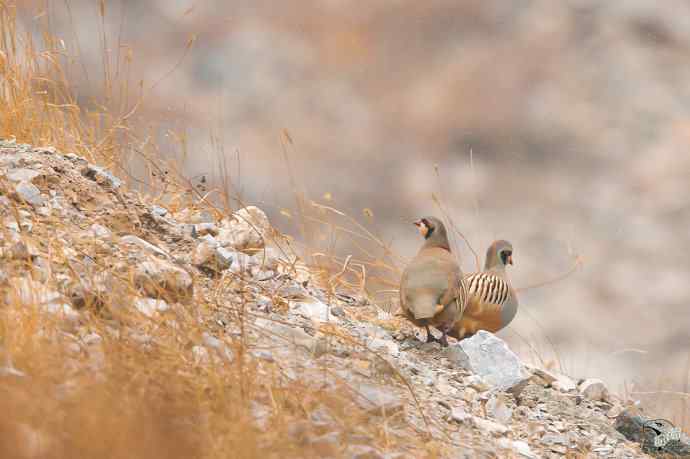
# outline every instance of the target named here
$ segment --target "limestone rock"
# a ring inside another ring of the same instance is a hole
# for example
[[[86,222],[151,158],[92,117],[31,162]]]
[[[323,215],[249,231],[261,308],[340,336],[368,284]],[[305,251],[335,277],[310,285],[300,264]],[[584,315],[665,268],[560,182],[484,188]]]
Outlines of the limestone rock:
[[[261,249],[265,246],[265,237],[269,234],[270,228],[270,224],[267,217],[263,211],[257,207],[253,206],[248,206],[237,211],[229,218],[222,220],[218,235],[218,239],[222,246],[230,246],[237,250],[242,251],[249,252]]]
[[[40,190],[33,184],[25,181],[21,181],[15,186],[15,190],[14,197],[20,201],[24,201],[36,208],[43,206],[45,201],[41,194]]]
[[[367,383],[362,383],[353,388],[359,393],[358,402],[360,406],[370,413],[376,415],[382,415],[389,416],[399,411],[403,408],[403,402],[394,392],[386,387]]]
[[[117,189],[122,186],[123,182],[109,171],[99,166],[88,164],[82,171],[82,175],[90,179],[95,181],[100,185],[112,189]]]
[[[10,181],[17,182],[26,182],[30,183],[37,177],[41,174],[33,169],[19,168],[18,169],[14,169],[7,173],[7,177]]]
[[[172,263],[153,257],[149,257],[149,259],[137,265],[135,269],[135,284],[148,296],[154,298],[164,298],[174,302],[190,298],[193,292],[193,283],[192,278],[188,272]]]
[[[330,312],[330,306],[316,299],[311,299],[311,301],[300,302],[295,304],[291,309],[294,313],[299,314],[310,319],[315,322],[332,322],[340,320]]]
[[[609,396],[608,390],[604,382],[599,379],[590,378],[582,382],[578,387],[579,392],[586,398],[591,400],[598,401],[606,401]]]
[[[133,302],[133,306],[141,313],[146,316],[150,318],[154,317],[157,313],[162,312],[169,310],[169,305],[164,301],[160,299],[148,298],[135,298]]]
[[[478,417],[479,416],[472,416],[471,420],[473,425],[478,429],[486,433],[493,435],[499,436],[504,434],[508,432],[509,428],[502,424]]]
[[[510,350],[505,342],[491,333],[481,330],[472,337],[462,340],[456,345],[449,347],[446,352],[449,360],[478,375],[489,385],[500,390],[506,390],[527,380],[529,376],[517,355]]]

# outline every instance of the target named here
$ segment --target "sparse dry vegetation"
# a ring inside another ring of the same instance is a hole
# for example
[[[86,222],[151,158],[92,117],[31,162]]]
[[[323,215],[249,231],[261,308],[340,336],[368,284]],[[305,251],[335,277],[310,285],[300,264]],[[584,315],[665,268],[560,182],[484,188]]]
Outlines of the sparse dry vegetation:
[[[440,457],[467,445],[450,439],[446,427],[437,425],[425,415],[436,402],[418,399],[411,384],[391,366],[389,382],[409,398],[406,410],[416,410],[413,423],[399,412],[374,414],[355,401],[362,395],[325,360],[313,356],[314,367],[302,368],[298,358],[293,370],[309,376],[295,377],[262,353],[267,343],[301,352],[294,340],[273,328],[252,320],[263,316],[249,305],[259,297],[270,298],[276,311],[293,300],[279,286],[268,286],[252,277],[214,272],[194,277],[194,295],[174,300],[169,315],[149,317],[130,305],[141,289],[127,251],[112,251],[81,235],[92,223],[106,224],[118,236],[131,234],[155,244],[169,242],[150,216],[150,206],[163,205],[174,215],[211,214],[217,221],[247,204],[233,189],[231,168],[220,159],[221,183],[202,185],[185,177],[179,167],[164,156],[149,129],[134,122],[154,84],[134,83],[128,70],[133,55],[126,45],[101,33],[100,40],[104,50],[101,89],[97,100],[78,100],[72,80],[79,71],[79,51],[51,34],[48,15],[35,14],[33,31],[18,26],[16,4],[0,0],[0,138],[78,155],[127,178],[129,185],[147,193],[100,192],[81,189],[82,181],[58,181],[61,190],[90,219],[88,223],[35,214],[26,203],[11,201],[11,215],[19,228],[31,221],[33,231],[20,232],[21,241],[37,250],[47,265],[35,266],[33,257],[4,257],[0,327],[0,393],[0,458],[111,457],[115,458],[334,457],[346,456],[348,444],[374,445],[380,452],[398,451],[404,457]],[[374,228],[371,209],[356,218],[339,211],[328,194],[318,201],[310,199],[293,176],[294,208],[279,210],[294,225],[296,238],[274,232],[263,237],[282,255],[280,272],[292,280],[305,276],[333,302],[378,303],[377,315],[366,309],[351,312],[353,317],[395,331],[402,323],[392,316],[402,260]],[[109,290],[84,298],[78,322],[66,322],[64,315],[44,314],[40,289],[70,291],[62,286],[97,282],[103,275],[112,280]],[[322,324],[314,331],[329,345],[336,342],[369,368],[389,364],[364,342],[331,324]],[[662,395],[683,403],[669,402],[669,417],[689,431],[687,382],[685,392]],[[199,355],[198,347],[209,335],[223,344],[233,358]],[[170,133],[171,145],[183,159],[186,153],[184,132]],[[32,278],[35,296],[23,299],[19,278]],[[293,141],[286,131],[281,138],[288,165]],[[193,248],[183,240],[174,255],[190,253]],[[0,180],[0,196],[12,195],[10,184]],[[338,442],[320,441],[337,427]],[[338,250],[343,241],[355,249],[351,255]],[[436,202],[445,218],[450,218],[440,199]],[[7,228],[2,226],[3,241],[12,240]],[[458,240],[465,237],[452,225]],[[46,180],[45,189],[58,186]]]
[[[243,291],[264,288],[251,280],[224,276],[197,280],[196,295],[177,310],[173,321],[154,321],[122,303],[137,293],[131,266],[123,272],[94,244],[50,236],[78,231],[80,225],[54,218],[38,222],[33,233],[21,237],[49,260],[48,273],[34,267],[31,260],[4,264],[3,270],[10,282],[2,289],[5,300],[0,319],[1,358],[6,372],[2,386],[2,409],[11,414],[0,423],[1,457],[305,457],[343,454],[329,445],[306,440],[323,433],[311,413],[325,409],[343,435],[358,435],[383,449],[398,448],[433,456],[440,446],[389,430],[386,415],[371,424],[368,412],[352,405],[356,395],[345,381],[333,389],[283,375],[278,367],[262,362],[253,354],[249,315]],[[143,223],[142,204],[164,203],[174,214],[207,211],[217,217],[241,204],[239,196],[230,196],[231,186],[212,190],[188,180],[160,156],[151,138],[142,139],[130,122],[145,99],[132,100],[126,67],[132,56],[122,44],[118,44],[117,62],[111,62],[114,52],[104,54],[102,92],[98,100],[77,101],[69,76],[79,71],[79,53],[51,34],[47,15],[36,14],[33,31],[19,29],[16,5],[9,1],[0,5],[1,44],[0,49],[0,138],[71,152],[121,173],[132,169],[132,158],[148,172],[148,181],[131,185],[144,186],[152,193],[135,204],[127,201],[120,213],[105,219],[120,234],[134,234],[155,242],[160,235]],[[375,271],[395,269],[374,255],[362,260],[335,256],[334,241],[344,235],[356,241],[378,241],[386,258],[385,245],[360,224],[334,209],[300,198],[300,222],[312,232],[308,242],[323,244],[323,237],[313,235],[327,226],[330,238],[323,251],[312,250],[312,268],[300,267],[335,296],[336,290],[366,294],[366,281],[375,278]],[[118,287],[85,301],[80,322],[66,331],[63,318],[42,313],[40,291],[27,302],[12,281],[28,275],[47,290],[61,284],[95,282],[95,276],[112,275]],[[234,358],[201,367],[191,348],[209,330],[223,337]],[[71,197],[92,212],[93,197],[74,183]],[[295,241],[276,236],[279,249],[293,257]],[[218,324],[219,313],[233,324],[225,324],[238,332],[228,337]],[[257,426],[257,402],[272,408]],[[74,255],[96,264],[93,270],[74,264]],[[262,291],[277,304],[288,302],[276,291]],[[334,226],[331,213],[346,220],[353,229]],[[277,347],[291,346],[282,336],[271,336]],[[349,345],[365,352],[366,347],[349,337]],[[184,134],[176,133],[177,145],[184,150]],[[99,351],[89,347],[89,337],[96,337]],[[145,339],[124,335],[135,328]],[[103,194],[98,205],[109,205],[110,198]],[[1,195],[12,194],[5,181]],[[321,330],[337,338],[338,330]],[[229,304],[227,291],[237,293]],[[21,212],[22,204],[13,204],[15,212]],[[262,335],[271,331],[252,330]]]

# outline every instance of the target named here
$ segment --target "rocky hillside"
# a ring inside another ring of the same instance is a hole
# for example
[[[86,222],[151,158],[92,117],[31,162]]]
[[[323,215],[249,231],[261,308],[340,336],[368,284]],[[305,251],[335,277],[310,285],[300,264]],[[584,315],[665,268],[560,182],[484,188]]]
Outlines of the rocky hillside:
[[[308,457],[396,458],[411,457],[646,457],[638,443],[626,440],[616,426],[631,438],[642,439],[631,425],[630,407],[597,380],[580,380],[523,364],[501,339],[486,332],[442,350],[437,343],[422,344],[413,327],[384,312],[364,296],[340,288],[337,274],[316,277],[291,249],[290,239],[274,231],[262,210],[247,206],[228,216],[201,199],[162,203],[129,191],[119,178],[75,155],[4,141],[0,143],[1,286],[4,300],[0,330],[0,386],[6,415],[0,423],[1,457],[96,457],[105,452],[114,457],[230,457]]]

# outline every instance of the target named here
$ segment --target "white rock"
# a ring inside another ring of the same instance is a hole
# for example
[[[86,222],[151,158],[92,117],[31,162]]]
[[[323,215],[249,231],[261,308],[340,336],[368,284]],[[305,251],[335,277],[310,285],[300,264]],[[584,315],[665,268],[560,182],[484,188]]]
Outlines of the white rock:
[[[54,302],[58,302],[62,297],[60,293],[50,289],[41,283],[27,277],[13,278],[9,280],[10,289],[7,293],[6,298],[6,302],[18,301],[25,305],[44,304]]]
[[[165,258],[171,259],[169,254],[158,247],[136,236],[132,235],[126,235],[120,238],[120,244],[129,245],[133,245],[145,250],[150,253],[159,255]]]
[[[559,373],[555,373],[556,379],[551,385],[556,389],[562,392],[571,392],[576,391],[577,387],[574,381],[569,377],[565,375]]]
[[[215,223],[209,222],[205,222],[201,223],[194,224],[194,231],[198,236],[211,235],[218,235],[218,229]]]
[[[486,405],[486,408],[489,415],[499,422],[503,424],[508,424],[511,419],[513,414],[513,410],[509,407],[506,400],[505,395],[500,393],[490,398]]]
[[[580,384],[578,388],[580,392],[585,398],[596,401],[605,401],[609,398],[609,394],[608,390],[606,386],[602,380],[593,378],[589,378],[584,381]]]
[[[195,365],[206,365],[210,363],[210,355],[207,349],[204,346],[196,345],[192,347],[192,352],[194,359]]]
[[[371,414],[389,416],[403,409],[403,401],[389,387],[376,385],[367,383],[360,383],[352,388],[358,392],[357,403]]]
[[[311,301],[301,302],[295,303],[291,308],[292,312],[299,314],[316,322],[335,322],[339,321],[338,317],[330,313],[330,306],[316,299],[311,299]]]
[[[268,235],[270,230],[270,224],[266,215],[262,210],[254,206],[250,206],[239,210],[233,214],[230,218],[223,219],[218,234],[218,239],[223,246],[230,246],[237,250],[244,251],[263,248],[265,245],[264,237]]]
[[[94,237],[102,239],[106,239],[111,237],[112,233],[108,228],[100,224],[94,223],[96,224],[91,225],[90,229],[91,233]]]
[[[23,372],[17,369],[10,365],[4,367],[0,367],[0,377],[9,377],[9,376],[13,377],[22,378],[26,376],[26,373]]]
[[[34,185],[28,182],[22,181],[17,184],[15,188],[15,192],[16,196],[22,200],[27,202],[36,208],[43,206],[45,201],[41,194],[40,190]]]
[[[527,380],[530,376],[524,368],[518,356],[510,350],[505,342],[491,333],[482,330],[471,337],[461,341],[456,345],[447,347],[446,352],[448,359],[480,376],[488,384],[500,390],[508,389]]]
[[[509,428],[505,425],[475,416],[472,416],[472,422],[475,427],[487,433],[494,435],[502,435],[508,432]]]
[[[156,298],[162,296],[173,301],[189,298],[193,292],[193,282],[192,278],[187,271],[169,262],[152,257],[151,256],[148,260],[138,264],[135,269],[135,282],[137,286],[145,292],[148,296]]]
[[[450,412],[451,419],[457,422],[463,423],[472,419],[472,415],[466,412],[465,409],[459,406],[455,406],[451,408],[451,414]]]
[[[164,217],[168,214],[168,210],[166,208],[159,206],[155,205],[151,207],[151,213],[155,216],[160,217]]]
[[[262,268],[265,270],[277,270],[279,266],[279,262],[281,255],[278,249],[271,247],[267,247],[263,249],[252,255],[253,264]]]
[[[7,174],[7,178],[11,181],[18,182],[32,182],[34,178],[35,178],[41,174],[34,170],[30,169],[22,168],[12,170]]]
[[[511,450],[519,455],[519,456],[530,459],[537,459],[538,457],[531,449],[527,443],[523,441],[517,441],[511,440],[507,438],[501,438],[497,440],[497,444],[502,448]]]
[[[123,183],[120,179],[115,176],[109,171],[101,167],[92,164],[88,164],[82,171],[82,175],[95,181],[100,185],[105,185],[112,189],[117,189],[121,187]]]
[[[164,301],[160,299],[146,298],[136,298],[133,302],[134,307],[141,313],[146,316],[150,318],[154,317],[158,312],[164,312],[169,310],[169,305]]]
[[[374,338],[367,343],[370,350],[377,351],[382,351],[394,357],[398,357],[400,353],[399,347],[397,343],[391,340],[379,338]],[[330,317],[334,317],[332,310]]]
[[[71,324],[75,324],[79,322],[80,318],[80,313],[74,310],[71,305],[64,303],[50,303],[41,306],[41,310],[45,313],[59,317],[63,319],[67,322]]]
[[[225,359],[230,362],[234,360],[234,355],[232,351],[224,342],[208,333],[209,332],[204,332],[202,336],[203,341],[205,345],[210,348],[215,350],[219,355]]]
[[[222,271],[229,268],[232,262],[232,257],[225,248],[224,249],[209,241],[203,240],[196,246],[192,255],[192,264],[196,266],[218,271]],[[222,248],[223,254],[218,250]]]

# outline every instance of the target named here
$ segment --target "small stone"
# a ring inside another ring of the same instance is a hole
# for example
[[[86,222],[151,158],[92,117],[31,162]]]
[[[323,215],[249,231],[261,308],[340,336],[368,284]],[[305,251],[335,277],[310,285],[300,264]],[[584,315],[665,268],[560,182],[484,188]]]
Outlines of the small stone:
[[[173,302],[190,298],[193,292],[193,282],[189,273],[181,268],[169,262],[152,257],[148,260],[138,264],[135,269],[135,282],[138,287],[150,297],[155,298],[162,297]]]
[[[520,456],[525,458],[532,459],[537,459],[538,457],[531,449],[527,443],[523,441],[515,441],[505,438],[501,438],[496,441],[500,448],[511,450]]]
[[[498,436],[506,433],[510,430],[507,426],[485,419],[473,415],[471,419],[474,426],[479,429],[487,433]]]
[[[509,423],[513,415],[513,411],[508,405],[505,394],[498,394],[490,398],[486,405],[486,407],[488,414],[501,423],[505,424]]]
[[[196,345],[192,347],[192,352],[194,360],[194,365],[206,365],[210,363],[210,356],[208,350],[203,346]]]
[[[340,320],[337,317],[330,313],[330,306],[315,299],[312,299],[312,301],[306,302],[295,303],[291,309],[293,313],[299,314],[316,322],[331,322]]]
[[[553,388],[565,393],[576,391],[577,387],[574,381],[569,377],[560,373],[556,373],[556,380],[551,384]]]
[[[465,409],[459,406],[455,406],[451,408],[450,418],[454,421],[461,423],[471,420],[472,415],[466,412]]]
[[[45,201],[41,194],[40,190],[34,185],[28,182],[22,181],[17,184],[15,188],[15,195],[20,201],[24,201],[30,204],[35,208],[43,206]]]
[[[447,347],[446,354],[449,360],[470,371],[480,376],[487,384],[500,390],[506,390],[529,379],[529,375],[524,368],[519,358],[510,350],[505,342],[491,333],[481,330],[471,337],[461,341],[456,345]]]
[[[250,206],[239,210],[230,217],[223,220],[218,233],[218,238],[222,246],[230,246],[237,250],[244,251],[260,249],[265,246],[265,242],[264,237],[267,236],[270,230],[270,224],[267,217],[263,211],[257,207]]]
[[[558,434],[546,434],[541,438],[541,442],[546,445],[561,445],[568,446],[569,442],[568,438],[564,435]]]
[[[372,447],[367,445],[359,444],[354,445],[349,445],[347,448],[347,453],[346,457],[354,459],[384,459],[384,457],[379,451]]]
[[[92,332],[82,337],[82,342],[87,346],[97,345],[101,343],[102,343],[103,340],[101,336],[94,332]]]
[[[125,235],[119,239],[120,244],[127,246],[134,246],[140,249],[143,249],[149,253],[157,255],[167,259],[171,258],[169,254],[158,247],[136,236],[132,235]]]
[[[444,396],[449,397],[454,397],[458,390],[451,385],[450,385],[448,380],[444,375],[439,375],[436,382],[436,387],[439,393]]]
[[[230,270],[237,273],[243,273],[248,271],[251,269],[253,261],[251,257],[245,253],[237,252],[233,250],[223,247],[219,247],[217,250],[220,255],[231,261]]]
[[[202,241],[196,246],[192,255],[192,264],[198,267],[202,267],[216,271],[222,271],[229,268],[232,261],[231,257],[222,256],[219,252],[217,246],[208,241]]]
[[[591,379],[587,379],[580,384],[578,388],[579,392],[586,398],[595,401],[605,401],[609,399],[609,394],[604,382],[599,379],[589,378]]]
[[[6,254],[13,260],[22,260],[27,261],[32,260],[40,254],[36,248],[31,244],[24,241],[20,240],[11,244],[7,250]]]
[[[81,315],[71,307],[71,305],[64,303],[49,303],[41,306],[41,310],[45,313],[62,318],[66,323],[71,325],[75,325],[80,321]]]
[[[218,354],[226,360],[230,362],[234,360],[234,355],[232,351],[224,342],[208,333],[209,332],[204,332],[202,336],[203,341],[206,346],[210,348],[215,350]]]
[[[166,208],[159,206],[155,205],[151,207],[151,214],[157,217],[164,217],[168,214],[168,210]]]
[[[7,174],[7,178],[11,181],[16,182],[26,182],[31,183],[35,177],[39,177],[40,173],[34,170],[30,169],[22,168],[12,170]]]
[[[96,223],[96,224],[91,225],[90,230],[92,234],[95,238],[106,239],[110,238],[112,236],[112,232],[106,227],[102,225]]]
[[[88,164],[82,171],[82,175],[97,182],[100,186],[105,186],[111,189],[117,189],[122,186],[123,182],[109,171],[99,166]]]
[[[400,398],[393,392],[385,386],[379,386],[367,383],[361,383],[355,387],[359,395],[358,400],[360,406],[372,414],[389,416],[403,409],[403,404]]]
[[[202,223],[194,224],[194,230],[198,236],[210,235],[214,236],[218,234],[218,229],[215,224],[216,223]]]
[[[22,378],[26,377],[26,373],[23,372],[17,369],[10,365],[4,367],[0,367],[0,377],[13,377]]]
[[[468,385],[474,389],[479,392],[483,392],[489,389],[489,387],[480,375],[470,375],[463,381]]]
[[[464,400],[469,403],[473,402],[476,399],[477,395],[477,391],[469,387],[467,387],[461,392],[460,397]]]
[[[271,352],[266,350],[257,349],[252,351],[252,355],[257,358],[261,360],[263,360],[270,363],[274,362],[275,360],[272,353]]]
[[[59,302],[62,297],[58,291],[51,290],[39,282],[27,277],[13,278],[9,280],[10,289],[6,294],[6,302],[10,303],[14,301],[18,301],[25,305],[44,304]]]
[[[285,342],[302,347],[310,352],[315,353],[317,350],[317,340],[300,328],[293,327],[274,321],[261,318],[257,318],[255,322],[256,327],[265,330],[269,335],[274,335],[274,338],[279,342]]]
[[[378,338],[373,338],[371,341],[367,342],[368,348],[373,351],[383,352],[392,356],[395,357],[399,356],[400,352],[399,347],[396,343],[390,340]],[[335,315],[333,311],[334,308],[331,308],[330,312],[332,316]]]
[[[133,302],[134,307],[141,313],[146,316],[150,318],[154,317],[158,312],[164,312],[169,309],[169,305],[164,301],[160,299],[146,298],[136,298]]]

